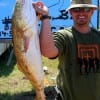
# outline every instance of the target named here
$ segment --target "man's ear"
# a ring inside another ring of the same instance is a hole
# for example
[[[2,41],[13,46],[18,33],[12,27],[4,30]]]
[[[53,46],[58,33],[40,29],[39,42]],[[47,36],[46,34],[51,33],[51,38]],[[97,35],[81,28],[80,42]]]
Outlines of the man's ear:
[[[72,11],[70,10],[69,11],[71,17],[69,18],[72,19]]]
[[[92,9],[91,14],[92,16],[93,14],[95,9]]]
[[[69,12],[71,16],[72,14],[72,12],[70,8]]]

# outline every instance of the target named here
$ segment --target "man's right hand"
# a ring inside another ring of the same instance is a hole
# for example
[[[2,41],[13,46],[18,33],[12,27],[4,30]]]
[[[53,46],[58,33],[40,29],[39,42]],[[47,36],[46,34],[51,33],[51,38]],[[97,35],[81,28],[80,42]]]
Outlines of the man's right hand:
[[[44,15],[48,15],[49,11],[48,13],[48,8],[42,3],[44,2],[33,2],[32,4],[35,9],[36,12],[39,17],[40,17]]]

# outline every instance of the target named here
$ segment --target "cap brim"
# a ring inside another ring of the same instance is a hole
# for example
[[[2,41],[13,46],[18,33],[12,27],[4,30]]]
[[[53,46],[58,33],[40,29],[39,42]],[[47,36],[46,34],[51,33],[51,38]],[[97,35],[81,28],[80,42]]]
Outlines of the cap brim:
[[[65,10],[67,11],[73,8],[81,7],[85,7],[94,8],[95,10],[99,8],[95,5],[83,4],[76,4],[74,5],[75,4],[72,5],[68,8]]]

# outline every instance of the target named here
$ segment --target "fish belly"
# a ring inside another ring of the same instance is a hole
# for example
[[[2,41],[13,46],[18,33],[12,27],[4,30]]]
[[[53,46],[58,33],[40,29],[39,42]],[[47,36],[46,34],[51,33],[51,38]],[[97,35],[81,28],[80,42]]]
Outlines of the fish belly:
[[[39,35],[37,31],[37,20],[35,11],[32,5],[32,0],[16,0],[16,2],[12,18],[12,29],[13,43],[13,47],[19,69],[26,75],[34,87],[36,92],[36,100],[45,100],[44,91],[43,92],[44,88],[43,85],[44,75],[42,67],[41,55],[39,43]],[[25,45],[28,45],[26,51],[25,49]],[[26,38],[28,38],[28,44],[26,39]]]

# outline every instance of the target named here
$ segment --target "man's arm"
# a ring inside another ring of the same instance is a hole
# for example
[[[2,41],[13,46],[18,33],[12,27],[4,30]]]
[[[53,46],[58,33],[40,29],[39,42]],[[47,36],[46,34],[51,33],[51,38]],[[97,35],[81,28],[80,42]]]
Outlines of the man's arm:
[[[42,54],[47,57],[52,58],[57,56],[58,54],[58,50],[56,46],[55,47],[55,43],[54,43],[52,34],[51,29],[50,23],[49,19],[44,19],[43,21],[42,19],[42,24],[40,34],[40,46]]]
[[[48,18],[44,18],[46,19],[42,19],[41,22],[40,38],[40,45],[41,53],[45,56],[49,58],[53,58],[57,56],[58,55],[58,51],[57,47],[56,47],[54,42],[53,39],[52,33],[51,30],[50,19]],[[42,4],[41,8],[40,6],[38,7],[39,6],[35,3],[33,3],[33,6],[38,14],[40,14],[40,16],[44,16],[44,15],[48,16],[49,15],[48,12],[48,8],[44,5]]]

